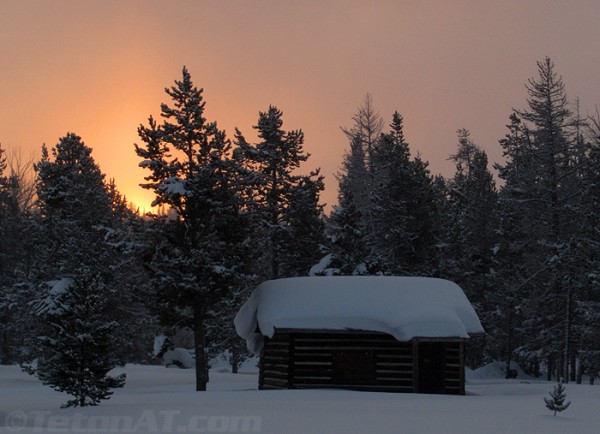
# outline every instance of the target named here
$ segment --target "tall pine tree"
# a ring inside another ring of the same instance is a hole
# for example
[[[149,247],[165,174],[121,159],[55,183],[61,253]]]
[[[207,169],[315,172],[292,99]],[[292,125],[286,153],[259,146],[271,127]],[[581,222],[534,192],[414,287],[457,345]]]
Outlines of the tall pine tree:
[[[259,118],[255,127],[260,142],[253,145],[246,140],[242,133],[238,131],[236,137],[240,155],[248,172],[247,176],[250,180],[249,195],[246,205],[252,215],[254,235],[258,248],[259,256],[256,270],[262,279],[273,279],[281,277],[308,273],[307,264],[297,261],[297,252],[311,250],[311,259],[318,260],[317,252],[323,236],[322,228],[319,221],[322,207],[318,203],[319,195],[323,188],[323,183],[318,170],[312,172],[308,175],[301,175],[296,172],[309,157],[304,151],[304,133],[300,130],[287,131],[283,129],[282,111],[271,105],[267,111],[259,113]],[[302,226],[308,223],[318,232],[311,235],[312,241],[299,238]],[[290,240],[299,243],[290,245]]]
[[[573,335],[575,300],[581,295],[578,265],[572,261],[573,246],[577,244],[573,222],[578,212],[577,185],[577,143],[572,134],[573,117],[566,94],[563,80],[555,71],[553,63],[548,57],[538,63],[538,76],[529,80],[526,86],[528,92],[527,109],[516,111],[511,124],[511,136],[503,144],[508,161],[504,166],[499,166],[500,174],[507,182],[501,194],[506,215],[519,220],[519,227],[514,228],[524,235],[523,261],[519,266],[523,274],[517,287],[521,289],[521,297],[528,301],[520,306],[529,320],[525,322],[526,343],[521,349],[521,354],[530,354],[533,359],[542,354],[548,367],[548,376],[553,372],[566,378],[573,359]],[[563,333],[556,333],[557,326]]]
[[[231,144],[223,131],[218,129],[216,122],[208,122],[204,115],[203,90],[194,86],[188,70],[184,67],[181,80],[176,80],[173,86],[165,90],[173,105],[161,104],[161,115],[164,120],[160,125],[150,116],[147,127],[142,125],[137,129],[144,145],[136,146],[136,152],[142,159],[140,166],[150,171],[142,187],[153,191],[155,195],[154,205],[164,205],[175,211],[175,219],[164,222],[162,240],[156,246],[150,265],[157,285],[162,309],[175,311],[193,329],[196,366],[196,390],[205,391],[208,375],[205,338],[208,310],[232,290],[237,269],[241,264],[239,244],[243,239],[243,225],[239,220],[239,187],[235,181],[238,173],[237,160],[232,158]]]
[[[125,378],[116,380],[106,374],[117,364],[119,354],[125,340],[125,331],[119,326],[122,276],[118,274],[120,257],[106,237],[111,233],[112,218],[111,205],[104,177],[91,155],[92,151],[76,134],[68,133],[52,150],[52,158],[45,145],[42,150],[42,159],[35,166],[38,175],[37,184],[38,206],[41,218],[40,238],[36,240],[36,272],[22,283],[32,282],[40,290],[35,303],[37,320],[31,331],[30,358],[37,358],[37,367],[33,372],[46,384],[76,396],[68,405],[94,405],[111,394],[108,389],[121,386]],[[55,282],[70,282],[58,290]],[[47,309],[42,306],[57,307]],[[39,336],[45,336],[40,342]]]

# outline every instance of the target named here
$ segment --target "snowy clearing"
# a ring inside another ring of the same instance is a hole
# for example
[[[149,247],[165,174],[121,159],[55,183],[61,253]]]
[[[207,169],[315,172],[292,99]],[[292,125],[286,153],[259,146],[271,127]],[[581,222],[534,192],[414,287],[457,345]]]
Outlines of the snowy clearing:
[[[212,370],[208,392],[194,392],[194,370],[169,369],[159,366],[129,365],[118,372],[127,372],[127,385],[122,389],[117,389],[113,397],[96,407],[58,409],[68,397],[44,386],[35,378],[24,373],[16,366],[0,366],[0,433],[93,432],[97,433],[114,432],[166,433],[177,432],[247,432],[280,434],[291,433],[501,433],[597,433],[600,426],[600,414],[597,410],[600,399],[600,386],[570,384],[566,386],[567,397],[572,403],[569,409],[555,417],[545,408],[543,400],[555,383],[532,380],[508,380],[491,378],[493,370],[477,371],[468,375],[467,396],[374,393],[339,390],[300,390],[258,391],[256,368],[246,368],[239,375]]]

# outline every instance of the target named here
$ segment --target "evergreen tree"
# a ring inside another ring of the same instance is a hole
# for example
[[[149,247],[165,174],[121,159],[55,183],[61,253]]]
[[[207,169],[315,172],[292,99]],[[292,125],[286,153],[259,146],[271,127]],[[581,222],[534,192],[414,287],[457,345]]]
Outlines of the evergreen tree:
[[[487,351],[491,360],[505,360],[507,373],[515,350],[525,343],[524,323],[526,319],[529,288],[527,284],[531,278],[529,272],[534,266],[534,257],[529,254],[532,242],[528,227],[531,223],[528,209],[523,204],[528,202],[526,196],[535,176],[535,163],[529,151],[532,139],[528,130],[516,113],[511,113],[506,136],[500,142],[506,162],[502,165],[496,163],[495,167],[504,183],[498,194],[498,242],[494,249],[493,264],[497,286],[495,291],[489,291],[486,295],[486,311],[484,315],[488,332]]]
[[[495,232],[497,227],[495,220],[497,196],[493,176],[488,168],[488,161],[486,153],[473,143],[468,130],[462,128],[458,133],[458,150],[451,158],[455,162],[456,168],[455,175],[448,183],[451,219],[451,226],[449,230],[451,234],[451,260],[455,266],[451,278],[462,286],[472,303],[481,304],[492,269],[492,253],[497,241]]]
[[[357,141],[362,149],[367,163],[371,161],[371,155],[373,152],[380,135],[383,131],[385,124],[384,120],[375,109],[374,103],[371,95],[367,94],[364,98],[363,102],[359,107],[357,111],[352,117],[353,123],[352,128],[342,128],[342,130],[347,136],[351,143]],[[369,172],[373,172],[373,167],[367,164],[367,168]]]
[[[370,166],[373,171],[371,175],[373,182],[369,210],[371,225],[371,235],[370,239],[371,251],[375,256],[370,262],[379,264],[387,274],[409,274],[413,271],[410,263],[414,255],[411,236],[409,229],[412,207],[410,189],[413,175],[408,144],[404,139],[402,118],[397,111],[393,116],[392,131],[388,134],[382,134],[374,146],[370,155]]]
[[[338,195],[339,204],[335,206],[326,221],[326,231],[329,243],[328,246],[330,254],[327,273],[335,275],[353,275],[365,273],[366,269],[365,265],[367,249],[361,224],[361,216],[353,200],[352,193],[349,191]]]
[[[340,172],[337,176],[338,184],[338,204],[334,206],[326,224],[326,231],[329,239],[331,256],[329,265],[331,273],[345,275],[364,274],[367,255],[363,212],[367,210],[365,204],[368,197],[366,179],[367,175],[365,155],[360,135],[356,135],[350,142],[350,150],[345,154]]]
[[[112,389],[122,387],[125,382],[125,374],[114,377],[107,374],[117,365],[116,349],[122,344],[115,339],[118,322],[106,320],[111,315],[110,308],[111,295],[100,276],[94,275],[87,269],[82,269],[74,280],[67,278],[51,282],[47,292],[49,296],[38,305],[37,312],[40,319],[48,325],[48,333],[38,337],[40,353],[44,355],[38,362],[37,367],[32,370],[44,384],[49,385],[56,390],[67,393],[73,397],[64,406],[82,406],[97,405],[101,400],[109,398],[112,394]]]
[[[372,208],[373,178],[375,172],[373,155],[376,151],[376,148],[385,124],[383,119],[376,110],[371,95],[368,93],[352,118],[353,124],[351,128],[341,128],[349,140],[350,151],[345,158],[340,176],[340,193],[351,190],[351,196],[355,207],[361,217],[361,226],[366,237],[373,238],[375,229],[374,212]],[[379,272],[379,266],[373,264],[368,268],[373,268],[371,272]],[[347,184],[342,188],[342,183]]]
[[[372,169],[371,176],[373,182],[370,201],[368,223],[370,236],[369,241],[371,255],[370,264],[377,264],[381,272],[404,275],[430,275],[436,267],[434,224],[437,214],[432,188],[432,180],[426,163],[419,156],[411,158],[408,144],[404,137],[402,116],[395,111],[392,121],[390,133],[381,134],[372,151],[369,165]]]
[[[109,347],[103,346],[89,352],[102,363],[112,366],[115,360],[123,363],[131,359],[132,347],[141,345],[143,334],[134,332],[132,325],[147,322],[147,312],[139,307],[132,295],[136,288],[133,282],[140,277],[131,258],[133,241],[129,236],[129,223],[133,217],[115,204],[124,202],[114,187],[106,184],[104,175],[92,157],[92,150],[75,134],[69,133],[50,151],[43,146],[41,159],[36,165],[38,206],[40,219],[35,239],[36,254],[33,258],[32,272],[21,280],[18,286],[21,300],[26,293],[34,288],[41,288],[33,298],[33,305],[62,303],[63,294],[49,289],[47,282],[67,281],[81,282],[71,288],[81,302],[95,303],[95,291],[99,291],[103,303],[93,320],[107,324],[106,339],[111,339],[110,352],[103,353]],[[63,315],[41,316],[30,329],[27,347],[27,360],[37,359],[40,369],[37,374],[44,377],[60,351],[65,351],[64,358],[82,353],[73,353],[68,347],[73,341],[57,343],[52,353],[38,345],[37,336],[54,336],[64,320],[64,328],[82,326],[79,321],[74,325],[68,325],[70,312]],[[59,380],[49,379],[48,383]]]
[[[311,268],[322,256],[325,243],[325,237],[323,213],[323,206],[319,202],[320,194],[324,189],[323,177],[319,175],[317,170],[313,175],[301,177],[298,184],[292,193],[289,207],[286,212],[289,228],[287,235],[289,250],[283,269],[284,276],[307,276]]]
[[[299,225],[293,226],[301,214],[305,217],[311,215],[311,227],[319,229],[319,233],[314,234],[311,250],[318,250],[320,241],[314,240],[323,237],[318,222],[321,208],[318,202],[319,193],[323,188],[322,181],[318,171],[314,171],[307,176],[294,173],[310,157],[303,149],[304,135],[301,130],[287,131],[283,129],[282,111],[271,105],[266,112],[260,112],[258,122],[254,127],[258,133],[259,142],[254,145],[249,144],[241,133],[237,131],[236,140],[239,146],[239,153],[249,173],[247,175],[250,180],[250,196],[246,202],[247,208],[252,215],[255,238],[260,256],[257,262],[257,273],[264,279],[271,279],[308,272],[303,270],[305,266],[292,270],[285,268],[295,263],[295,259],[291,257],[297,249],[304,250],[307,246],[288,245],[289,240],[306,242],[297,238],[297,233],[302,230]],[[300,199],[303,204],[294,204],[295,199]]]
[[[496,246],[498,241],[496,232],[497,194],[493,177],[488,168],[487,154],[472,141],[468,130],[461,128],[458,132],[458,146],[456,154],[450,156],[456,167],[455,174],[447,183],[448,197],[446,237],[447,248],[444,253],[444,276],[456,282],[462,287],[487,329],[489,313],[498,311],[494,302],[489,304],[493,307],[488,306],[487,299],[489,293],[496,294],[496,274],[493,263]],[[472,340],[468,354],[470,367],[483,364],[484,354],[483,342]]]
[[[568,380],[569,366],[573,365],[574,325],[576,301],[582,296],[582,274],[578,264],[572,260],[573,247],[581,243],[576,233],[581,206],[579,191],[580,183],[578,179],[580,151],[578,142],[572,133],[573,117],[568,103],[562,78],[556,74],[552,60],[546,58],[538,64],[538,77],[530,79],[526,87],[529,93],[527,110],[516,111],[511,120],[511,132],[503,144],[508,161],[504,166],[499,166],[500,174],[507,182],[501,193],[503,213],[512,220],[503,219],[512,225],[512,230],[524,235],[522,242],[514,237],[512,249],[522,250],[522,261],[517,266],[518,274],[506,269],[521,281],[513,286],[520,289],[519,296],[527,302],[521,304],[522,313],[529,318],[524,324],[524,344],[520,350],[521,354],[530,354],[533,360],[542,355],[546,358],[549,377],[553,371]],[[555,331],[550,331],[557,323],[563,331],[561,338],[557,340]],[[510,268],[512,260],[506,264]]]
[[[381,120],[374,110],[371,99],[367,99],[354,118],[355,124],[353,128],[344,130],[350,140],[350,150],[345,156],[339,176],[339,205],[332,213],[328,221],[328,233],[332,243],[331,271],[347,274],[394,274],[427,275],[435,274],[439,268],[437,250],[439,215],[431,176],[426,163],[418,156],[411,158],[409,147],[404,137],[402,116],[397,112],[393,115],[390,132],[383,134]],[[364,139],[366,135],[371,135],[374,130],[380,135],[376,138]]]
[[[232,158],[231,143],[215,122],[208,122],[204,116],[203,90],[194,86],[189,73],[184,66],[181,80],[176,80],[175,85],[165,90],[173,105],[161,104],[161,116],[165,119],[160,125],[150,116],[147,127],[142,125],[137,129],[144,146],[136,146],[136,152],[142,159],[140,166],[151,171],[142,187],[155,192],[154,205],[165,205],[175,211],[175,217],[161,225],[164,231],[152,254],[150,265],[155,283],[159,289],[159,299],[162,310],[176,312],[181,320],[186,319],[194,333],[194,346],[196,362],[196,390],[205,390],[208,377],[205,336],[208,310],[233,288],[237,270],[241,263],[239,244],[244,240],[244,225],[240,220],[239,186],[235,182],[238,173],[237,160]]]
[[[105,228],[110,226],[111,209],[105,186],[104,176],[91,155],[92,149],[86,146],[77,134],[67,133],[52,150],[52,159],[46,146],[42,146],[42,158],[35,166],[38,175],[37,188],[38,206],[46,239],[41,240],[39,256],[43,256],[46,266],[38,278],[43,281],[65,276],[72,276],[79,270],[82,264],[96,263],[107,271],[112,260],[111,253],[106,249],[105,236]]]
[[[22,158],[20,153],[14,151],[8,154],[0,145],[0,364],[12,364],[20,361],[21,349],[33,321],[29,314],[27,307],[34,294],[33,285],[26,281],[32,272],[33,258],[36,252],[33,241],[38,233],[38,220],[35,215],[32,203],[34,198],[33,163]]]
[[[11,195],[11,185],[9,176],[6,175],[7,164],[4,150],[0,145],[0,321],[0,364],[6,364],[11,363],[13,356],[13,352],[11,348],[12,339],[11,334],[12,331],[9,325],[12,319],[11,311],[12,304],[11,295],[9,289],[13,283],[13,277],[14,264],[12,258],[14,258],[15,234],[12,228],[12,217],[14,213],[14,201]]]
[[[544,401],[548,409],[554,412],[555,417],[557,412],[561,412],[565,410],[570,406],[571,402],[569,401],[565,403],[566,396],[565,389],[563,384],[560,380],[551,393],[550,394],[550,398],[544,398]]]

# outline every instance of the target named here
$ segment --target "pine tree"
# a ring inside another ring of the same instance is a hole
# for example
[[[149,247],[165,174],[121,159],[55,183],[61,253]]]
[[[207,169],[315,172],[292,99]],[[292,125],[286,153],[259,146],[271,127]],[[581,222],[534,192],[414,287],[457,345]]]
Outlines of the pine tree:
[[[498,218],[497,225],[498,243],[494,246],[493,265],[495,275],[496,291],[487,291],[485,303],[487,307],[484,316],[488,332],[487,349],[490,360],[504,360],[508,371],[515,350],[525,343],[525,331],[523,325],[527,323],[530,271],[535,265],[535,256],[530,254],[532,242],[529,225],[534,224],[530,217],[530,211],[526,205],[529,201],[528,192],[534,181],[535,173],[535,163],[530,149],[532,138],[528,130],[517,113],[511,113],[506,136],[499,141],[506,159],[505,164],[494,164],[504,184],[498,193]]]
[[[329,270],[331,274],[351,275],[364,273],[368,254],[365,239],[365,232],[363,212],[367,211],[366,202],[368,196],[366,180],[367,176],[365,155],[360,134],[353,137],[350,143],[350,150],[345,154],[340,171],[337,176],[338,184],[338,204],[334,207],[326,222],[326,232],[329,239],[331,256]]]
[[[430,275],[436,267],[434,220],[438,217],[432,187],[432,180],[426,163],[418,156],[411,158],[409,146],[404,137],[402,116],[396,111],[392,119],[390,133],[381,134],[372,151],[370,160],[372,188],[367,220],[368,245],[370,246],[371,264],[377,264],[380,272],[405,275]]]
[[[508,213],[519,226],[516,230],[525,235],[520,244],[524,245],[522,261],[518,264],[522,275],[515,287],[520,288],[520,297],[528,302],[521,305],[524,315],[532,319],[524,323],[527,335],[526,344],[521,350],[521,354],[529,353],[535,358],[542,354],[546,357],[550,375],[553,370],[568,380],[568,368],[572,361],[573,345],[574,308],[579,286],[578,279],[579,272],[568,256],[573,240],[578,203],[577,158],[577,143],[570,132],[573,119],[566,95],[564,83],[554,70],[554,64],[548,57],[538,63],[538,76],[529,80],[526,86],[528,93],[528,110],[515,111],[511,126],[510,140],[504,142],[505,154],[509,157],[506,165],[500,167],[500,176],[506,178],[506,193],[501,192],[503,207],[508,208]],[[549,328],[559,323],[564,332],[559,340],[557,334]]]
[[[287,235],[287,243],[290,248],[285,262],[282,266],[284,276],[308,276],[311,267],[321,259],[325,242],[325,237],[323,213],[323,206],[319,202],[320,194],[324,189],[323,177],[317,171],[308,176],[303,176],[291,194],[289,207],[286,212],[289,228]]]
[[[13,364],[20,360],[21,344],[31,326],[31,319],[27,310],[27,304],[32,298],[32,285],[23,282],[31,272],[32,257],[35,251],[31,240],[37,232],[37,222],[31,212],[31,186],[29,181],[32,169],[31,165],[6,158],[5,150],[0,146],[0,364]]]
[[[365,237],[372,238],[377,224],[374,220],[374,213],[372,199],[374,180],[374,154],[385,124],[383,119],[376,110],[371,95],[368,93],[352,118],[354,124],[349,128],[341,128],[349,141],[350,149],[344,160],[339,178],[340,186],[339,193],[348,192],[353,201],[353,206],[358,212],[361,218],[360,224]],[[373,273],[381,271],[379,266],[374,263],[368,266]],[[368,253],[371,262],[377,261],[375,257]]]
[[[135,266],[131,259],[133,239],[129,238],[131,216],[115,204],[123,202],[115,187],[106,184],[104,175],[92,157],[92,149],[86,146],[79,136],[69,132],[50,152],[44,145],[41,159],[36,165],[39,226],[34,232],[35,255],[32,259],[31,272],[19,282],[17,295],[24,301],[24,297],[35,288],[44,288],[48,282],[63,281],[83,281],[95,290],[100,291],[104,308],[98,310],[95,320],[101,323],[110,324],[110,339],[121,344],[110,346],[110,354],[94,354],[99,359],[129,361],[133,345],[142,346],[142,334],[136,334],[131,325],[146,321],[147,311],[138,309],[141,304],[133,303],[139,266]],[[40,335],[51,336],[54,328],[60,328],[60,321],[70,321],[70,317],[58,315],[36,321],[30,327],[27,349],[27,360],[38,359],[41,368],[52,365],[50,353],[41,349],[36,339]],[[25,304],[38,305],[46,301],[59,302],[62,295],[49,291],[38,291],[32,300],[28,300]],[[89,303],[93,303],[96,295],[80,288],[83,283],[77,288],[79,300],[84,303],[83,297],[89,297]],[[71,352],[66,345],[55,347],[57,355],[60,351]],[[63,357],[71,357],[65,353]]]
[[[290,274],[296,275],[298,271],[286,270],[286,266],[296,261],[290,256],[297,247],[287,243],[296,236],[292,227],[292,220],[299,217],[297,206],[293,205],[294,198],[304,195],[303,190],[311,190],[309,200],[303,202],[311,208],[302,211],[303,215],[313,214],[313,220],[320,212],[318,197],[322,187],[322,181],[317,170],[308,175],[299,175],[294,172],[310,157],[303,151],[304,135],[301,130],[287,131],[283,129],[282,111],[273,105],[265,112],[260,112],[258,122],[254,127],[258,133],[259,142],[254,145],[249,144],[241,133],[237,131],[236,138],[240,155],[248,172],[250,197],[246,200],[246,206],[252,215],[255,239],[259,248],[260,257],[257,262],[258,273],[264,279],[274,279]],[[313,242],[313,247],[318,248],[318,242]]]
[[[554,412],[553,416],[556,416],[557,412],[561,412],[565,410],[570,406],[571,402],[569,401],[565,403],[566,396],[564,384],[560,380],[557,385],[554,387],[553,391],[549,393],[550,398],[544,398],[544,401],[548,409]]]
[[[160,125],[150,116],[147,127],[142,125],[137,129],[144,145],[136,147],[136,152],[142,159],[140,166],[151,171],[142,187],[155,192],[154,205],[165,205],[175,211],[175,218],[161,225],[163,232],[154,249],[149,263],[154,281],[159,289],[159,302],[163,311],[172,311],[180,316],[179,320],[185,319],[194,333],[194,346],[196,362],[196,390],[205,390],[208,377],[205,336],[207,315],[210,308],[232,290],[237,269],[242,263],[239,245],[244,239],[244,225],[240,220],[239,186],[236,179],[240,170],[224,131],[219,130],[215,122],[208,122],[204,116],[203,90],[194,86],[188,71],[184,66],[181,80],[176,80],[174,86],[164,89],[174,105],[161,104],[161,116],[165,119]]]
[[[495,220],[497,197],[493,176],[488,168],[487,154],[482,150],[471,140],[469,130],[462,129],[457,132],[459,142],[457,152],[450,158],[455,162],[456,168],[455,175],[448,183],[448,187],[452,219],[450,231],[452,242],[452,259],[455,269],[452,276],[452,280],[457,281],[465,290],[472,303],[480,303],[485,292],[492,266],[492,253],[497,241],[495,232],[497,225]]]
[[[369,163],[373,152],[380,135],[382,133],[385,123],[383,119],[375,109],[374,103],[371,94],[366,94],[356,113],[352,116],[353,124],[352,128],[342,128],[342,130],[347,136],[351,143],[357,140],[364,153],[366,162]],[[373,167],[367,164],[367,170],[372,173]]]
[[[335,208],[328,220],[328,235],[331,241],[331,257],[330,272],[346,274],[393,274],[426,275],[436,274],[439,267],[437,249],[439,218],[437,200],[427,163],[418,156],[411,158],[409,146],[404,137],[402,116],[396,111],[393,115],[389,133],[381,133],[383,126],[369,96],[353,118],[355,125],[350,129],[343,129],[350,140],[350,150],[345,156],[338,179],[339,183],[338,194],[339,205]],[[377,132],[378,136],[373,138],[373,132]]]
[[[74,279],[67,278],[52,282],[47,291],[48,297],[37,306],[38,318],[48,325],[48,333],[38,337],[39,349],[44,358],[39,359],[36,369],[32,370],[44,384],[49,385],[56,390],[67,393],[73,397],[64,406],[85,406],[96,405],[113,394],[112,389],[122,387],[125,383],[125,374],[114,377],[107,374],[117,365],[116,349],[122,344],[116,340],[116,330],[120,325],[115,321],[108,321],[111,295],[99,275],[93,275],[88,269],[82,269]]]
[[[403,119],[397,111],[393,117],[390,133],[381,135],[373,147],[370,156],[370,161],[372,184],[369,207],[370,233],[369,242],[373,256],[369,262],[380,264],[385,273],[394,274],[410,274],[414,272],[411,262],[414,257],[413,245],[409,227],[411,223],[411,213],[415,211],[412,207],[411,196],[414,192],[410,191],[412,181],[413,171],[408,143],[404,140],[403,129]]]
[[[362,218],[353,200],[352,193],[348,192],[338,194],[339,203],[334,208],[326,221],[326,231],[329,242],[328,246],[330,257],[327,273],[333,275],[351,275],[362,274],[367,270],[365,265],[367,249],[361,222]]]

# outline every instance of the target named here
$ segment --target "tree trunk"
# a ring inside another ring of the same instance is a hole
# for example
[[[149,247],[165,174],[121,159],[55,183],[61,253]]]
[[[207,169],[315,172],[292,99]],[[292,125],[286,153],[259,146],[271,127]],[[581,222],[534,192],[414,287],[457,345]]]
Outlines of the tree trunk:
[[[508,309],[507,339],[506,350],[506,358],[505,377],[507,380],[510,376],[510,368],[512,356],[512,334],[513,336],[512,313],[513,309],[512,304],[509,304]]]
[[[205,348],[205,327],[204,323],[205,319],[205,307],[201,302],[197,302],[194,306],[194,339],[195,357],[196,379],[196,391],[206,391],[208,380],[208,366]]]
[[[570,278],[569,281],[569,285],[566,292],[566,313],[565,336],[564,348],[563,361],[563,369],[562,374],[564,383],[568,383],[570,377],[569,374],[570,350],[571,330],[571,306],[572,300],[571,293]]]
[[[230,360],[233,374],[237,374],[239,369],[240,362],[239,351],[234,346],[231,350],[231,358]]]
[[[582,384],[583,373],[584,369],[584,363],[580,352],[578,360],[577,367],[576,383],[578,384]]]

